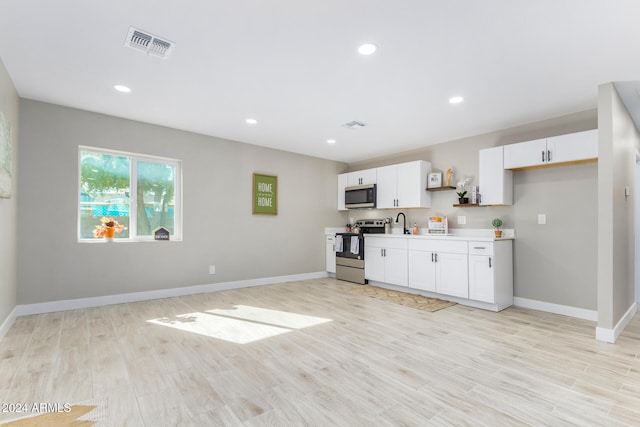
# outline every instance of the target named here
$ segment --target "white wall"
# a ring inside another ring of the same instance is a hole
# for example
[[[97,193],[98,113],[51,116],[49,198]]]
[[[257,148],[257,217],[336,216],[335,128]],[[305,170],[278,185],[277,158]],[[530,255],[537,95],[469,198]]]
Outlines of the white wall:
[[[196,285],[325,271],[324,248],[324,227],[340,225],[343,221],[336,209],[337,174],[345,166],[339,163],[250,145],[23,99],[20,103],[21,124],[20,191],[19,207],[18,304],[26,304],[175,288]],[[78,144],[181,159],[183,163],[184,225],[182,242],[124,243],[77,243]],[[278,175],[278,216],[251,215],[252,176],[254,172]],[[213,263],[216,267],[216,275],[209,275],[207,267]]]
[[[0,338],[4,335],[11,322],[10,317],[16,305],[16,271],[17,259],[16,255],[17,229],[17,205],[18,195],[17,190],[18,126],[18,97],[14,86],[0,58],[0,110],[10,123],[12,131],[12,146],[13,156],[12,197],[8,199],[0,198],[0,223],[2,227],[0,234]]]
[[[502,217],[505,228],[515,228],[517,238],[514,242],[514,295],[519,298],[593,311],[597,310],[597,204],[598,167],[596,163],[514,172],[514,206],[467,208],[455,208],[456,196],[454,191],[432,192],[432,208],[406,210],[409,225],[417,222],[419,226],[426,227],[429,215],[449,216],[452,228],[491,228],[491,218]],[[455,169],[455,181],[463,176],[473,176],[473,185],[478,183],[478,149],[510,144],[545,137],[593,129],[598,126],[596,109],[432,146],[399,155],[391,159],[378,159],[348,165],[348,171],[419,159],[431,161],[434,171],[445,171],[449,168]],[[344,217],[394,217],[399,210],[377,210],[369,212],[347,212]],[[547,214],[547,225],[537,225],[537,213]],[[458,225],[456,221],[459,215],[466,216],[467,225]]]
[[[625,316],[634,303],[635,252],[634,227],[634,199],[625,197],[625,187],[629,187],[630,193],[634,195],[635,175],[635,158],[640,142],[640,135],[612,83],[599,86],[599,98],[598,119],[600,134],[598,176],[598,328],[604,330],[614,330]]]

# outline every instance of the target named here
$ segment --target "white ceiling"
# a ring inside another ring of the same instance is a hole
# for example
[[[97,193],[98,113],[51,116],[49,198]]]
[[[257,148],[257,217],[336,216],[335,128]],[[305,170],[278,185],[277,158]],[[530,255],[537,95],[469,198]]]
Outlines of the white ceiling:
[[[601,83],[640,80],[640,0],[326,0],[320,1],[286,0],[1,0],[0,5],[0,56],[22,97],[345,162],[354,162],[597,107],[597,88]],[[177,43],[168,60],[156,58],[123,46],[130,25]],[[355,52],[363,41],[378,44],[378,52],[366,58]],[[354,119],[368,126],[355,130],[340,126]],[[113,90],[115,84],[128,85],[133,91],[124,95]],[[451,105],[447,100],[456,94],[465,97],[463,104]],[[259,121],[254,126],[244,123],[249,116]],[[328,137],[338,140],[333,146],[326,143]]]

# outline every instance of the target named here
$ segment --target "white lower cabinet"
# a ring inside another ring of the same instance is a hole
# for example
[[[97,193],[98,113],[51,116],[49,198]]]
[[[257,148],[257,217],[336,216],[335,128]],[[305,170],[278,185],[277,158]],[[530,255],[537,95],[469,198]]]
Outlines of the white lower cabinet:
[[[417,239],[409,241],[409,287],[468,299],[468,250],[466,241],[452,241]]]
[[[513,279],[512,256],[512,241],[485,242],[469,241],[469,299],[497,305],[497,309],[501,310],[513,304]]]
[[[400,286],[407,286],[407,279],[408,275],[407,266],[407,240],[403,238],[388,238],[372,236],[365,237],[365,279],[387,283]]]
[[[335,235],[329,235],[328,233],[325,237],[325,247],[326,271],[330,273],[336,273],[336,266],[335,243]]]
[[[495,311],[499,311],[513,305],[513,273],[512,240],[500,240],[486,239],[470,240],[458,237],[450,239],[408,236],[384,237],[367,235],[365,239],[365,278],[368,280],[412,288],[427,295],[451,300],[463,304]]]

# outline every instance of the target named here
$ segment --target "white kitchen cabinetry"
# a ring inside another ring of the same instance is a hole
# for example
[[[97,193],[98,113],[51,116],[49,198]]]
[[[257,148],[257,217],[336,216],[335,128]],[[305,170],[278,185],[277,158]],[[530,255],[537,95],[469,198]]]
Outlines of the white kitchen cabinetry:
[[[369,169],[363,170],[347,173],[347,186],[355,186],[369,184],[376,184],[377,180],[377,172],[376,168]]]
[[[408,241],[409,263],[409,287],[467,299],[469,295],[468,282],[468,249],[466,241],[449,241],[443,240],[413,239]]]
[[[512,244],[511,240],[491,242],[469,241],[469,299],[497,305],[498,311],[513,304],[513,279],[512,256]]]
[[[347,210],[345,206],[345,188],[348,187],[369,184],[376,184],[377,178],[377,172],[376,168],[359,171],[346,173],[338,175],[338,210]]]
[[[326,245],[326,271],[330,273],[336,273],[336,266],[335,243],[335,235],[330,235],[325,235]]]
[[[377,208],[426,208],[431,206],[431,195],[426,191],[427,183],[427,176],[431,171],[431,164],[426,161],[414,161],[410,162],[382,167],[377,168]]]
[[[407,239],[387,238],[367,235],[365,239],[365,279],[372,280],[402,286],[407,286],[407,279],[408,275],[407,266]]]
[[[595,160],[598,156],[598,130],[591,130],[576,133],[546,138],[514,144],[504,146],[504,169],[517,169],[575,163]]]
[[[509,205],[513,204],[513,171],[504,169],[504,147],[501,146],[479,150],[479,191],[481,195],[480,200],[480,205]]]

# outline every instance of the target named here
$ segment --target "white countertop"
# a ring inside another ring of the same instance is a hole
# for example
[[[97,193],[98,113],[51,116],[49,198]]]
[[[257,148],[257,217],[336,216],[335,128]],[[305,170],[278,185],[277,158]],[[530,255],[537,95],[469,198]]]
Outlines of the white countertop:
[[[365,234],[365,236],[375,237],[394,238],[416,239],[431,240],[444,240],[467,241],[486,241],[488,242],[493,241],[514,240],[516,237],[507,235],[503,232],[504,237],[500,238],[490,235],[476,235],[454,234],[449,234],[445,235],[439,234],[420,234],[416,235],[408,234],[410,235],[396,234]]]

